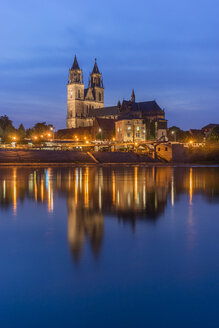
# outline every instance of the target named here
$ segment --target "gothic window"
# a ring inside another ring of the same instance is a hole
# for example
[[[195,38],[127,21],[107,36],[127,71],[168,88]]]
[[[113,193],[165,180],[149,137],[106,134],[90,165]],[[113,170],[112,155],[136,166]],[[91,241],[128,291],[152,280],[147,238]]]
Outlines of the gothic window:
[[[78,90],[78,98],[80,98],[80,90]]]
[[[99,101],[101,101],[101,93],[99,93]]]

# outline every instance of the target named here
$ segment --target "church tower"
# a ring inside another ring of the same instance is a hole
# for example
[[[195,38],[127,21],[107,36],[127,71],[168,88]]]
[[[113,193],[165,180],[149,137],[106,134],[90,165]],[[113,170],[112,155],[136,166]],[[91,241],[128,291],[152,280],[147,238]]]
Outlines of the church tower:
[[[74,61],[72,66],[70,70],[69,69],[69,74],[67,88],[67,128],[74,128],[78,126],[77,121],[78,118],[82,118],[84,115],[84,84],[82,71],[79,66],[77,59],[75,54],[75,56]]]
[[[104,89],[103,85],[102,74],[101,74],[97,65],[97,62],[95,57],[95,62],[92,73],[90,75],[90,86],[93,90],[93,91],[95,102],[99,102],[103,104],[104,102]]]

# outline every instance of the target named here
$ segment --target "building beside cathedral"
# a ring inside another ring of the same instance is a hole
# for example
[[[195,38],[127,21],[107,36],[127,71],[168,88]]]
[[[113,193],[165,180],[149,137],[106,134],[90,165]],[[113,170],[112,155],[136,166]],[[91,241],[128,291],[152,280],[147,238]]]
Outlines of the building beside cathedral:
[[[74,61],[69,73],[67,88],[67,129],[83,129],[94,126],[97,119],[110,119],[116,121],[138,119],[142,120],[143,124],[145,124],[145,140],[152,137],[152,129],[153,131],[154,138],[166,137],[167,123],[165,116],[165,111],[159,106],[155,100],[151,101],[136,102],[134,90],[132,92],[130,100],[123,100],[121,104],[119,100],[116,106],[104,107],[104,94],[103,79],[98,67],[96,59],[94,65],[87,88],[85,88],[82,69],[79,66],[76,56],[75,56]],[[63,133],[65,130],[59,130]]]

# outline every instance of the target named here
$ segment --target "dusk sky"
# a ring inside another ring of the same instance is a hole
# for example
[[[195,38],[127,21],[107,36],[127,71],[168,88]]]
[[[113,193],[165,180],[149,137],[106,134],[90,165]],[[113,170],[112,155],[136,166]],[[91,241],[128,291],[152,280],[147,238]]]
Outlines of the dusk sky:
[[[189,0],[179,1],[173,0],[99,1],[75,1],[71,0],[55,1],[44,1],[2,0],[0,6],[0,115],[7,114],[17,127],[22,121],[27,128],[40,121],[54,124],[57,129],[66,127],[67,99],[66,85],[69,69],[76,53],[80,66],[83,70],[86,85],[96,57],[99,68],[103,75],[105,91],[105,106],[117,104],[118,100],[130,99],[132,88],[135,88],[136,101],[156,100],[160,106],[165,109],[169,126],[176,125],[184,129],[199,128],[209,123],[219,123],[219,0]]]

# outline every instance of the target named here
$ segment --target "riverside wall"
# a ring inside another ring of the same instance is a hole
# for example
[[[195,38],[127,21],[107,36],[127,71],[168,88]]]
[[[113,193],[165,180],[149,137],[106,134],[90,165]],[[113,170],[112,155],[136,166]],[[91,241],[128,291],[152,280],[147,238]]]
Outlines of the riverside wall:
[[[155,162],[153,159],[146,155],[134,153],[116,152],[96,152],[88,153],[90,152],[70,151],[64,151],[42,150],[18,150],[15,149],[11,150],[0,150],[0,165],[11,164],[39,164],[43,163],[60,164],[81,164],[116,163],[140,163]]]

